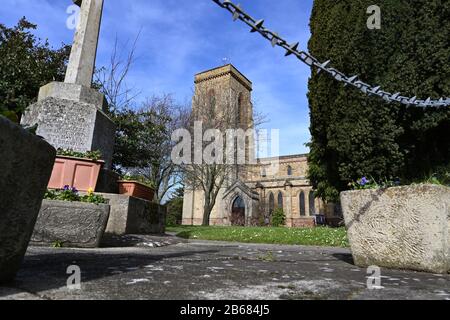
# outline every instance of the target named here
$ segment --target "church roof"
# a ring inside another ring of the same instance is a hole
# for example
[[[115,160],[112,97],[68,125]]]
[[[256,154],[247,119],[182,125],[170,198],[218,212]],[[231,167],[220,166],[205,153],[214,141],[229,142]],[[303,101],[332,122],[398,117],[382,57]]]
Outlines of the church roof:
[[[201,72],[195,75],[195,82],[196,84],[216,78],[218,78],[226,75],[230,75],[238,81],[243,85],[249,90],[252,91],[252,82],[244,75],[232,64],[228,64],[223,66],[222,66]]]
[[[275,160],[291,160],[303,158],[307,158],[309,154],[298,154],[294,155],[288,155],[276,157],[260,158],[257,159],[258,162],[267,162]]]
[[[226,191],[223,196],[223,198],[226,198],[229,194],[237,189],[238,189],[242,192],[248,196],[253,199],[259,199],[258,194],[241,181],[238,180],[230,186]]]

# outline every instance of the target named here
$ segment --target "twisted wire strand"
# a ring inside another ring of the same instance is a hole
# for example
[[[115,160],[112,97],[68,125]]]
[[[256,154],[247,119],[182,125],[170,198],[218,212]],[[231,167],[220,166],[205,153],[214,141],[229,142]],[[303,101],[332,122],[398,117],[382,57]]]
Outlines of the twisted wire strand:
[[[325,72],[338,81],[344,83],[345,86],[351,86],[356,88],[368,95],[378,96],[390,103],[395,102],[410,106],[423,107],[445,107],[450,106],[450,98],[441,98],[438,100],[434,100],[430,97],[425,100],[421,100],[416,97],[410,97],[402,96],[401,93],[392,93],[381,90],[381,86],[373,86],[358,79],[358,75],[348,76],[334,68],[330,67],[331,61],[321,62],[309,53],[299,49],[299,42],[290,44],[277,33],[270,30],[264,27],[264,20],[259,20],[255,19],[245,12],[240,5],[235,4],[229,0],[211,0],[222,8],[230,12],[234,21],[239,20],[243,22],[251,28],[251,33],[258,33],[267,40],[270,41],[273,47],[277,46],[283,48],[286,52],[285,56],[295,56],[304,63],[312,68],[315,67],[318,73]]]

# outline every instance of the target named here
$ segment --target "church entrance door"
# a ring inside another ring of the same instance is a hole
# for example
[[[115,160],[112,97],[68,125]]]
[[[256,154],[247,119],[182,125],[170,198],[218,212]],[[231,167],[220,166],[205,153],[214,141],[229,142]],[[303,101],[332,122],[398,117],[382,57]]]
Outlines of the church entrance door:
[[[234,200],[232,208],[231,221],[232,226],[245,226],[245,204],[242,198],[238,197]]]

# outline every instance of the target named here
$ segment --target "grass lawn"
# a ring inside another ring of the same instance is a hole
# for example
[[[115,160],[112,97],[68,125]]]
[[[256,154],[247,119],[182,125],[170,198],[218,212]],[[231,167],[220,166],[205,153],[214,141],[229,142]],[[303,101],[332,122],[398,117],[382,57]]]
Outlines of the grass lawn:
[[[174,232],[180,237],[187,239],[209,240],[235,242],[250,243],[276,244],[299,245],[323,246],[338,247],[348,247],[349,245],[345,228],[330,228],[326,227],[308,228],[288,228],[258,227],[212,227],[190,226],[167,227],[167,232]]]

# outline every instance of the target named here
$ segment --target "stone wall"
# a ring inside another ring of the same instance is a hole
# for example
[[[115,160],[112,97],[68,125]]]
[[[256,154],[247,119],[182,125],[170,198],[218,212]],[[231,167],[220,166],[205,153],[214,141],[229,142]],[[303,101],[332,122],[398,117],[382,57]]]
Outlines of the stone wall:
[[[100,172],[97,183],[96,190],[94,190],[98,193],[104,193],[119,194],[119,187],[118,182],[120,179],[120,175],[115,172],[111,170],[105,169],[103,168]]]
[[[166,207],[161,205],[144,200],[124,195],[102,194],[108,200],[111,207],[110,217],[107,225],[106,232],[112,234],[118,235],[131,234],[165,234],[165,223],[167,211]]]
[[[311,217],[307,218],[297,218],[287,219],[287,224],[286,222],[287,227],[300,228],[310,227],[314,227],[315,226],[315,222],[314,218],[309,218]]]
[[[248,180],[256,182],[256,181],[276,179],[306,179],[308,167],[307,155],[292,155],[290,156],[284,156],[277,158],[266,158],[258,159],[258,164],[251,167],[251,173]],[[289,166],[291,169],[291,175],[288,174],[288,170]]]

